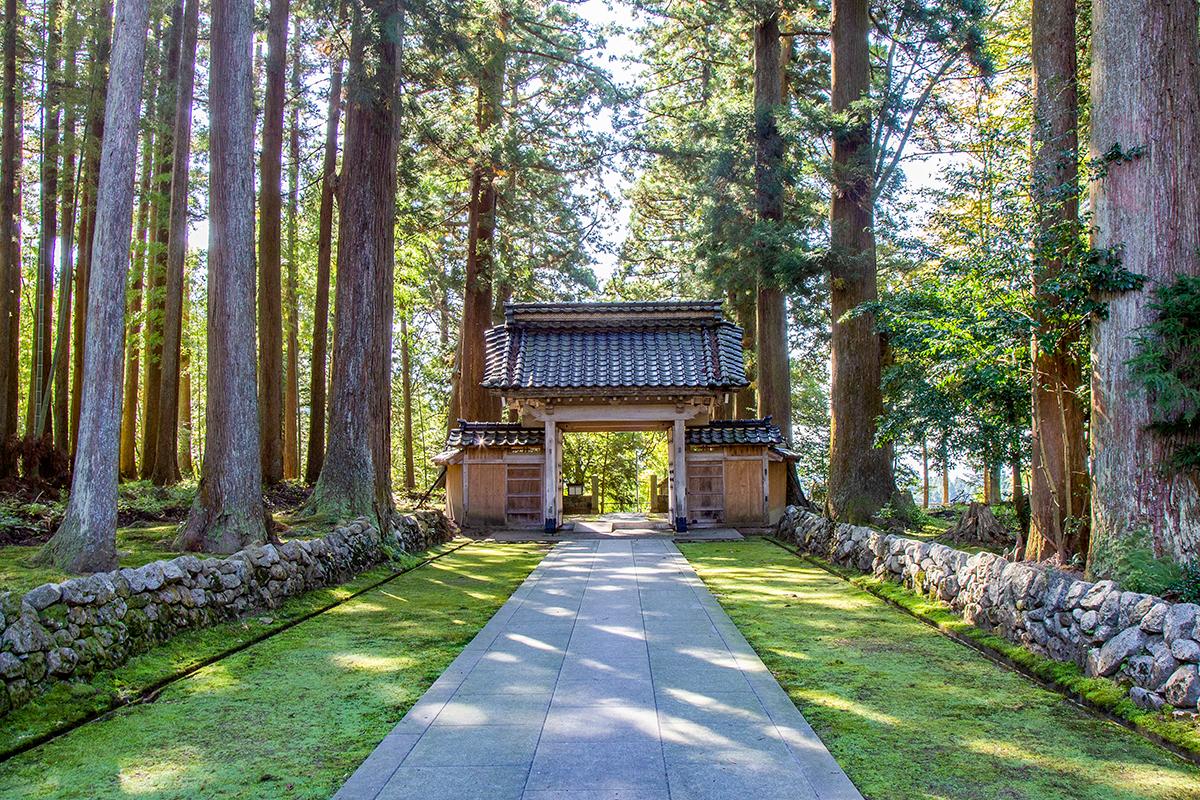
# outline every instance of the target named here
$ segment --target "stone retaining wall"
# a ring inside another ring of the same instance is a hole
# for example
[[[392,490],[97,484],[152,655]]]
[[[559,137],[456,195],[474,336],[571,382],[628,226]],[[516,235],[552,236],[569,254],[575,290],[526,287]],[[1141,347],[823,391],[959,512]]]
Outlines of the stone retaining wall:
[[[1173,603],[1152,595],[1123,591],[1112,581],[1088,582],[1046,566],[1012,562],[992,553],[968,554],[943,545],[886,534],[869,528],[831,522],[828,518],[796,507],[789,507],[778,525],[778,536],[821,558],[897,582],[946,602],[969,622],[1052,659],[1079,664],[1087,674],[1131,683],[1130,697],[1143,708],[1157,709],[1167,705],[1195,714],[1200,702],[1200,629],[1197,622],[1200,606],[1188,603]]]
[[[448,519],[436,510],[394,516],[386,536],[365,520],[354,521],[321,538],[247,548],[224,558],[206,558],[190,555],[39,586],[24,595],[0,591],[0,681],[0,715],[27,702],[54,682],[86,677],[102,669],[115,667],[180,631],[208,626],[279,605],[286,599],[317,588],[339,584],[382,561],[397,550],[417,553],[454,536]]]

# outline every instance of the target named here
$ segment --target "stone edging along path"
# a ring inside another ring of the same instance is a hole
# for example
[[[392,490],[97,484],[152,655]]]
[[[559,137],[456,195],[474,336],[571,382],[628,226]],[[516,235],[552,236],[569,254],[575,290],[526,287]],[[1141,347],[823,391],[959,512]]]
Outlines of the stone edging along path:
[[[451,539],[454,534],[445,516],[436,510],[395,515],[386,536],[364,519],[340,526],[324,537],[251,547],[219,559],[190,555],[39,586],[23,595],[0,591],[0,716],[26,703],[54,683],[87,676],[118,665],[183,630],[201,628],[279,605],[286,599],[317,588],[340,584],[380,562],[397,550],[415,553]]]
[[[789,507],[778,525],[777,535],[815,556],[887,579],[940,599],[974,625],[1057,661],[1077,663],[1087,675],[1119,679],[1131,683],[1130,698],[1141,707],[1155,710],[1166,705],[1195,714],[1200,706],[1200,605],[1171,602],[1152,595],[1123,591],[1112,581],[1088,582],[1046,566],[1013,562],[992,553],[968,554],[943,545],[887,534],[869,528],[839,523],[799,507]]]

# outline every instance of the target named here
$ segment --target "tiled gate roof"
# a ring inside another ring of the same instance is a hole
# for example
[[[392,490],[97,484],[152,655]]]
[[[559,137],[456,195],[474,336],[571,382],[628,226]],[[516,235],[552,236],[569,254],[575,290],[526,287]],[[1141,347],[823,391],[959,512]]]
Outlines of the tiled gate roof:
[[[783,437],[780,428],[771,422],[771,417],[763,419],[715,421],[703,426],[686,428],[686,444],[694,446],[755,445],[762,445],[776,447],[784,444]]]
[[[626,389],[729,389],[748,385],[741,346],[742,330],[723,318],[719,301],[680,301],[668,302],[507,304],[505,324],[490,329],[487,335],[487,366],[482,386],[499,390]]]
[[[447,445],[448,449],[473,446],[498,447],[540,447],[544,445],[545,437],[544,429],[523,427],[517,423],[483,422],[472,422],[458,420],[459,427],[449,430]]]

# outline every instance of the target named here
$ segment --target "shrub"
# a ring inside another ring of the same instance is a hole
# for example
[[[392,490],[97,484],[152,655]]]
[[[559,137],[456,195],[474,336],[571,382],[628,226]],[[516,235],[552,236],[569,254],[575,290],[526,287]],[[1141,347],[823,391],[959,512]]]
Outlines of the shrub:
[[[1184,569],[1168,557],[1157,557],[1153,552],[1150,533],[1145,529],[1141,529],[1119,539],[1102,541],[1093,553],[1092,571],[1096,576],[1112,579],[1127,591],[1161,595],[1177,590],[1184,578]]]

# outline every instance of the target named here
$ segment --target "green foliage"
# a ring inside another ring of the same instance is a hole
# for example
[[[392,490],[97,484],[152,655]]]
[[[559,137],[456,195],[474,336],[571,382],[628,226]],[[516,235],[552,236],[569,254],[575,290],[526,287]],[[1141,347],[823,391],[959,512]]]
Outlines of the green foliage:
[[[1129,163],[1145,155],[1147,151],[1146,145],[1138,145],[1130,147],[1124,147],[1118,142],[1114,142],[1110,148],[1097,157],[1090,159],[1088,163],[1089,173],[1092,180],[1099,180],[1107,176],[1109,170],[1112,165]]]
[[[1181,585],[1184,575],[1180,566],[1168,557],[1159,557],[1154,554],[1150,532],[1144,528],[1122,537],[1105,537],[1098,540],[1091,554],[1090,570],[1094,575],[1115,580],[1123,590],[1161,595],[1174,590]]]
[[[762,540],[741,543],[681,544],[682,550],[864,796],[879,800],[935,797],[950,800],[1008,797],[1030,800],[1172,800],[1188,796],[1199,785],[1200,771],[1131,732],[1077,709],[1057,695],[994,663],[880,599]],[[1111,707],[1156,725],[1154,731],[1200,750],[1200,738],[1192,726],[1135,709],[1120,686],[1106,680],[1082,678],[1077,666],[1039,660],[1060,674],[1080,676],[1072,687],[1104,698]],[[1024,653],[1032,663],[1038,657],[971,627],[936,602],[868,577],[854,578],[934,624],[973,631],[978,642]]]
[[[1180,568],[1181,574],[1174,588],[1181,602],[1200,604],[1200,563],[1184,563]]]
[[[649,511],[649,474],[654,473],[660,482],[665,481],[668,472],[666,437],[660,432],[610,432],[596,433],[578,432],[565,435],[563,442],[563,474],[565,483],[583,483],[585,494],[591,494],[592,478],[596,479],[600,497],[599,507],[603,513]]]
[[[193,502],[197,488],[197,483],[187,481],[167,487],[158,487],[146,480],[123,484],[118,499],[118,514],[137,519],[158,520],[170,519],[177,520],[186,516]]]
[[[474,544],[213,664],[166,688],[154,703],[136,706],[9,760],[0,767],[0,797],[19,798],[126,798],[133,795],[169,798],[328,798],[366,757],[542,558],[545,549],[535,545],[501,546]],[[233,641],[295,612],[288,609],[241,623],[185,634],[118,670],[76,688],[100,697],[136,689],[195,663],[197,652],[219,653]],[[21,734],[14,724],[54,727],[77,712],[65,685],[55,697],[63,706],[32,705],[22,722],[6,718],[2,731],[6,739]]]
[[[1200,475],[1200,277],[1181,276],[1173,284],[1156,288],[1151,305],[1157,316],[1136,338],[1137,353],[1130,362],[1132,376],[1146,390],[1151,406],[1150,427],[1161,435],[1170,450],[1168,469],[1185,474]]]

